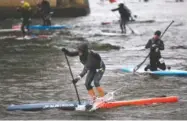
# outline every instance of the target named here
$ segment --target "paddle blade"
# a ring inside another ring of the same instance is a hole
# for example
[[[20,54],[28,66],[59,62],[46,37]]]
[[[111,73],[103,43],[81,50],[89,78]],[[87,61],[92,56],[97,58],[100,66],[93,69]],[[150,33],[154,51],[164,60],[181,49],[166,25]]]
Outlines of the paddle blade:
[[[134,73],[141,67],[142,63],[138,65],[133,69],[133,73]]]
[[[144,63],[150,55],[150,52],[143,61],[144,62],[142,62],[133,69],[134,72],[136,72]]]

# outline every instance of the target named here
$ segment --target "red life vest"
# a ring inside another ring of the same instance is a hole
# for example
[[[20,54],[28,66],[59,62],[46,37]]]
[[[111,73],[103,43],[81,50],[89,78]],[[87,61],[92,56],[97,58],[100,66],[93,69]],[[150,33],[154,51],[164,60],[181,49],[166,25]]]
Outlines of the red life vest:
[[[109,0],[110,3],[112,3],[116,2],[116,0]]]

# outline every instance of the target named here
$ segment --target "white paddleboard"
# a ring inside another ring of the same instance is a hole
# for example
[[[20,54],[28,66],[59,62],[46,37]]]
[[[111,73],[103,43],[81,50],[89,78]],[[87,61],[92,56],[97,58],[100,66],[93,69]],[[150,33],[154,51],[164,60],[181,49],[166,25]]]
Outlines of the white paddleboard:
[[[26,36],[24,37],[17,37],[16,40],[29,40],[34,38],[30,36]]]
[[[118,32],[120,33],[116,32],[105,32],[101,31],[97,33],[94,35],[99,36],[126,36],[132,34],[130,33],[122,33]]]
[[[41,38],[42,39],[49,39],[51,37],[47,35],[32,35],[32,36],[18,37],[17,36],[16,40],[26,40],[37,39]]]

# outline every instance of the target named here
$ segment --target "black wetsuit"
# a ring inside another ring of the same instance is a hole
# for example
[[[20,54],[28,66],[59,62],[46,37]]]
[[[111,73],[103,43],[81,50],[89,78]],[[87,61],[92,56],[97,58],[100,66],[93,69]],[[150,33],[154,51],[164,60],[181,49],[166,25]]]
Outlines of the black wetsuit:
[[[113,9],[111,10],[114,11],[119,11],[120,17],[121,18],[120,23],[120,27],[122,31],[123,34],[124,30],[126,34],[126,26],[125,26],[130,19],[131,15],[131,13],[129,9],[124,5],[120,5],[119,8]]]
[[[31,22],[31,17],[32,13],[31,8],[26,9],[26,8],[19,7],[17,10],[20,12],[21,12],[22,20],[21,30],[24,36],[26,35],[25,29],[25,25],[27,29],[27,33],[29,33],[29,26]]]
[[[145,47],[146,49],[149,48],[150,48],[150,65],[148,65],[145,69],[146,72],[149,68],[151,71],[156,71],[158,67],[159,68],[163,70],[167,69],[166,68],[165,62],[164,64],[162,57],[161,56],[160,50],[164,50],[164,45],[163,41],[159,39],[158,40],[154,40],[153,38],[149,40]]]
[[[43,25],[48,25],[46,26],[51,25],[51,19],[50,21],[51,17],[50,12],[51,12],[50,3],[48,1],[44,0],[43,0],[39,6],[41,15],[43,21]]]
[[[84,65],[84,69],[83,70],[80,74],[81,78],[82,77],[88,72],[85,83],[85,85],[88,91],[89,90],[93,88],[91,85],[91,84],[94,79],[94,83],[95,87],[99,87],[100,85],[100,81],[104,73],[105,69],[105,65],[100,56],[100,55],[92,51],[84,51],[82,56],[79,56],[81,63]],[[78,56],[78,51],[70,52],[67,50],[63,52],[69,56]]]

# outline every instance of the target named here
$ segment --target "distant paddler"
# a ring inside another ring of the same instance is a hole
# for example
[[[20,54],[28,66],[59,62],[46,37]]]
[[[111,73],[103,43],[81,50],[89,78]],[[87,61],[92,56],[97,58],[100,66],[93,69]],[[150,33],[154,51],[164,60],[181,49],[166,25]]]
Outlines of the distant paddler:
[[[176,0],[176,2],[184,2],[184,0]]]
[[[21,20],[22,20],[21,30],[23,34],[24,37],[29,34],[30,30],[29,32],[29,26],[31,22],[31,18],[32,14],[31,7],[29,3],[23,0],[21,0],[21,6],[16,9],[18,10],[16,11],[21,12],[21,16],[22,16]],[[27,30],[27,32],[25,32],[25,31],[25,26]]]
[[[111,10],[114,11],[119,11],[120,17],[120,25],[121,31],[122,33],[126,33],[126,25],[131,19],[133,21],[134,20],[131,15],[131,12],[127,6],[126,6],[122,3],[120,3],[118,8],[114,9]]]
[[[74,85],[75,84],[83,77],[87,74],[87,76],[85,82],[86,89],[88,90],[88,93],[91,97],[93,101],[93,103],[96,99],[96,95],[92,86],[92,82],[94,82],[94,86],[95,86],[97,91],[99,95],[99,97],[103,97],[104,96],[104,92],[102,87],[100,85],[100,81],[105,71],[105,65],[101,57],[98,53],[94,52],[93,51],[88,49],[88,45],[86,44],[80,44],[82,45],[78,46],[77,50],[71,52],[64,48],[62,48],[62,52],[63,52],[68,56],[79,56],[80,62],[84,65],[84,69],[82,71],[73,81]]]
[[[156,71],[157,69],[158,68],[162,70],[165,70],[166,68],[166,66],[164,60],[161,56],[161,52],[159,51],[164,50],[164,44],[162,40],[160,39],[161,33],[162,32],[158,30],[154,33],[154,37],[150,39],[147,43],[145,47],[146,49],[150,48],[150,64],[145,67],[145,71],[149,70],[148,69],[152,71]]]
[[[39,11],[43,21],[43,25],[46,26],[50,26],[51,24],[51,13],[52,15],[50,4],[48,0],[42,0],[38,5],[38,9]]]

